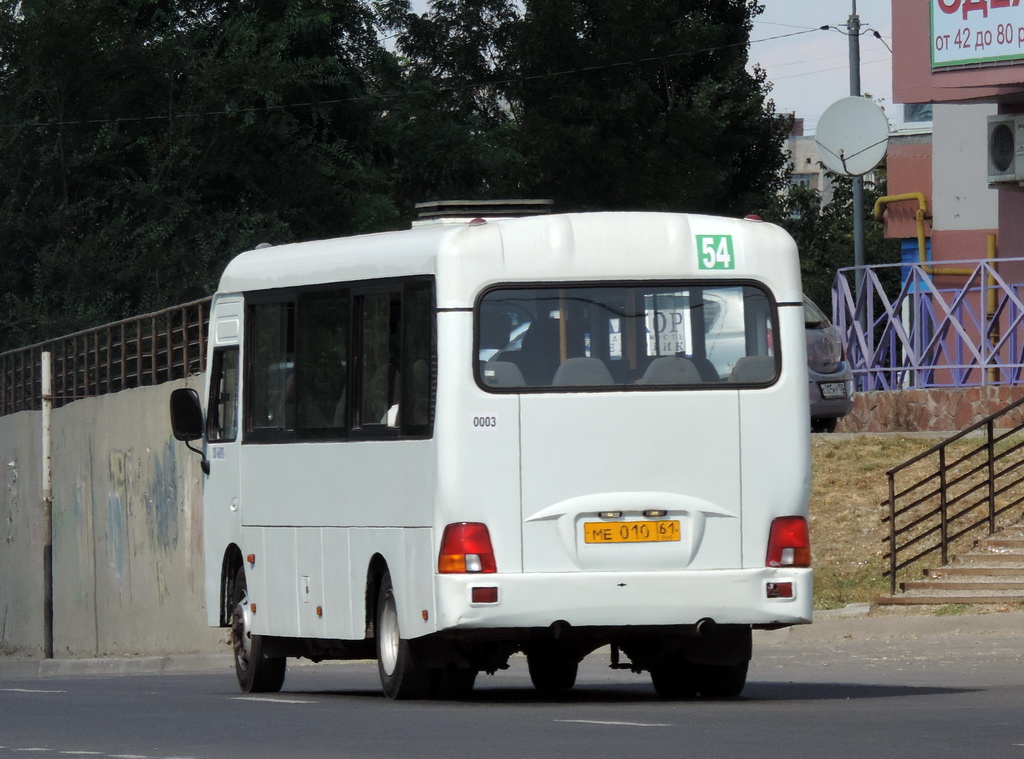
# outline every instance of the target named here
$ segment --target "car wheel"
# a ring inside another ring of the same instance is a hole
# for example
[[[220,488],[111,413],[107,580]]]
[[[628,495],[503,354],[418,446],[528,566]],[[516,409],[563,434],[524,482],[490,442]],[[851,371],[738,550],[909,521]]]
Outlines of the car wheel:
[[[835,417],[825,418],[816,417],[811,419],[811,431],[817,433],[830,433],[835,432],[839,420]]]
[[[468,697],[472,692],[478,672],[474,669],[448,668],[437,671],[434,684],[434,696],[439,699],[450,700],[455,700]]]
[[[569,690],[574,686],[578,672],[578,661],[553,652],[541,649],[527,653],[527,662],[531,681],[536,689],[542,691],[548,691]]]
[[[702,665],[697,668],[697,682],[700,693],[706,698],[734,698],[740,695],[745,686],[749,662],[743,662],[735,665]]]
[[[286,659],[282,657],[268,657],[264,654],[262,636],[252,634],[252,612],[247,593],[247,587],[244,568],[240,568],[237,573],[234,586],[231,626],[231,638],[236,674],[241,690],[246,693],[259,692],[275,692],[281,690],[286,672]]]
[[[395,595],[389,573],[384,573],[377,602],[375,632],[379,675],[385,696],[392,699],[421,699],[430,695],[431,683],[431,672],[415,662],[410,641],[401,637]]]
[[[695,697],[698,692],[695,667],[685,660],[679,657],[652,667],[650,671],[651,680],[657,694],[664,699],[687,699]]]

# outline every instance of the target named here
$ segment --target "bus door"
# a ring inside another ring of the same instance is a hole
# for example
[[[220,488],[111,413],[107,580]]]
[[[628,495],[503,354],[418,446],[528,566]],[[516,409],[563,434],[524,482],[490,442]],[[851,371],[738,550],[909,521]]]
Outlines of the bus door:
[[[221,570],[224,550],[227,545],[238,542],[241,530],[240,491],[240,392],[241,388],[240,349],[243,304],[240,296],[229,296],[216,299],[211,316],[211,340],[213,349],[208,379],[207,418],[206,436],[211,473],[204,486],[204,541],[206,568],[206,601],[209,624],[214,625],[227,623],[220,619]]]

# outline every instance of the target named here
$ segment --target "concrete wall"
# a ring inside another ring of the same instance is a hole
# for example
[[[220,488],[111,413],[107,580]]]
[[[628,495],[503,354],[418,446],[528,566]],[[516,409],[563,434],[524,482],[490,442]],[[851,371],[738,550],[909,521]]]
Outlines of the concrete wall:
[[[839,421],[837,432],[933,432],[951,433],[963,430],[1002,410],[1021,397],[1018,386],[1002,386],[914,389],[891,392],[857,392],[854,398],[854,408],[850,414]],[[996,428],[1005,430],[1022,422],[1022,410],[1018,409],[996,421]]]
[[[98,656],[222,651],[223,631],[206,628],[203,606],[201,487],[198,457],[172,438],[167,417],[167,399],[174,386],[201,385],[200,378],[77,401],[53,412],[54,656]],[[0,616],[1,646],[35,655],[43,651],[42,544],[39,412],[26,412],[0,418],[0,444],[6,479],[0,498],[0,523],[6,543],[0,559]]]
[[[41,483],[41,442],[40,413],[24,412],[0,418],[0,466],[2,481],[0,492],[0,614],[0,655],[22,649],[34,653],[43,651],[43,535],[41,515],[42,492]]]

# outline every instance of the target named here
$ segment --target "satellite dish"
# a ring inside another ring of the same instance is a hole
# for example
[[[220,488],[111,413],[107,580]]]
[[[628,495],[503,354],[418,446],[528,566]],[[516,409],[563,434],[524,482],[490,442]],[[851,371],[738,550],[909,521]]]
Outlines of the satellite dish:
[[[815,137],[822,163],[831,170],[846,176],[860,176],[872,171],[882,160],[886,153],[889,134],[889,124],[881,108],[868,98],[851,96],[836,101],[823,113],[818,123]]]

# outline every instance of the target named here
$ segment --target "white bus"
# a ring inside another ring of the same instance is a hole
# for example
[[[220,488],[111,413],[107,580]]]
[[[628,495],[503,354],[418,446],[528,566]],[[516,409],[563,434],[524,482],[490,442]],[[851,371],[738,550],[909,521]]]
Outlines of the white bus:
[[[193,389],[176,390],[170,400],[174,434],[181,441],[204,439],[204,537],[208,623],[231,629],[238,681],[245,692],[280,690],[288,657],[323,659],[376,658],[383,690],[391,698],[453,697],[470,692],[479,673],[495,674],[521,651],[537,689],[569,689],[584,656],[607,646],[612,666],[648,673],[662,697],[735,697],[745,685],[752,631],[811,622],[812,576],[808,535],[809,431],[803,303],[796,245],[782,229],[759,221],[661,213],[591,213],[510,218],[440,219],[403,231],[255,249],[228,264],[212,305],[205,403]]]

